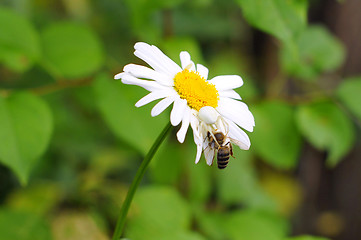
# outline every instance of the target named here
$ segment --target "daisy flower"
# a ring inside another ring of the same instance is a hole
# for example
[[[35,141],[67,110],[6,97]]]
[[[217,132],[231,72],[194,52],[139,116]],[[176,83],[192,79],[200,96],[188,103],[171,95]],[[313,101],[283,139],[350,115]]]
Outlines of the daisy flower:
[[[126,84],[135,85],[142,87],[150,92],[134,105],[138,107],[145,105],[155,100],[162,99],[150,110],[153,117],[158,115],[173,103],[173,107],[170,116],[170,121],[173,126],[178,126],[181,122],[181,126],[177,134],[177,138],[180,143],[183,143],[189,126],[192,126],[194,141],[197,146],[197,153],[195,162],[198,163],[202,153],[211,144],[211,139],[207,138],[208,133],[222,132],[227,138],[227,140],[239,146],[241,149],[248,150],[250,146],[250,141],[247,135],[241,128],[246,130],[252,132],[255,124],[253,115],[249,110],[246,104],[240,101],[241,97],[233,89],[243,86],[243,81],[241,77],[236,75],[230,75],[216,76],[208,81],[208,69],[204,66],[200,64],[195,65],[192,60],[188,52],[184,51],[180,53],[181,67],[168,57],[160,50],[156,46],[141,42],[139,42],[134,45],[135,50],[134,55],[146,62],[151,68],[134,64],[129,64],[124,67],[122,72],[116,75],[114,79],[121,79],[122,83]],[[208,165],[212,165],[213,161],[214,153],[212,154],[205,154],[206,161]]]

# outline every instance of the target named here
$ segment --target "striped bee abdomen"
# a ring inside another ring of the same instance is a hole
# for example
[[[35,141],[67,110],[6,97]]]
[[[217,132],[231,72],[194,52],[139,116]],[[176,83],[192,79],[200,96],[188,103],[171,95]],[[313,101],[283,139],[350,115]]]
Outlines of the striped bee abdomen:
[[[230,155],[230,148],[226,146],[225,146],[218,148],[217,158],[217,162],[219,170],[220,169],[224,169],[227,165],[229,161]]]

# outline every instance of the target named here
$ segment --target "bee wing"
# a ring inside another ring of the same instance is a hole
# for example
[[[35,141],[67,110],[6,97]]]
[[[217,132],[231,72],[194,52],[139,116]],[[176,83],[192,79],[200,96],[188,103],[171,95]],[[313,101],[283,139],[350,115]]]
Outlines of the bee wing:
[[[210,167],[213,163],[213,161],[215,154],[216,148],[215,150],[214,146],[208,145],[204,150],[204,155],[207,163]]]
[[[203,150],[204,156],[206,160],[207,164],[211,166],[213,163],[213,161],[215,153],[215,145],[213,141],[210,141],[209,137],[207,135],[204,139],[203,144]]]
[[[233,138],[229,137],[228,137],[231,143],[233,143],[240,147],[242,149],[244,149],[245,144],[242,142]]]

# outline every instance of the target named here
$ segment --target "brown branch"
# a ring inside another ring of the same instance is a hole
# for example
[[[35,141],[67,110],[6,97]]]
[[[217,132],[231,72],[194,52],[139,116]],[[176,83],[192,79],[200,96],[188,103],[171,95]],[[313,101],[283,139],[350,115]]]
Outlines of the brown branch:
[[[38,95],[43,95],[47,94],[67,88],[72,88],[86,86],[90,84],[93,80],[93,78],[84,78],[86,79],[72,80],[59,80],[52,84],[46,85],[31,89],[30,91]]]

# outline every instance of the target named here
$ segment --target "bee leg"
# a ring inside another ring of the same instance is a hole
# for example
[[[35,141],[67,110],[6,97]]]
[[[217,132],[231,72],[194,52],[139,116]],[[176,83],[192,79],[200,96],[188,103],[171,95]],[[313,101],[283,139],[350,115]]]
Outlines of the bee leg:
[[[229,141],[228,144],[230,144],[230,155],[234,158],[235,158],[233,154],[233,148],[231,143]]]
[[[212,142],[214,142],[216,148],[218,149],[220,147],[218,143],[216,138],[213,133],[208,131],[207,134],[208,136],[208,132],[213,139]]]

